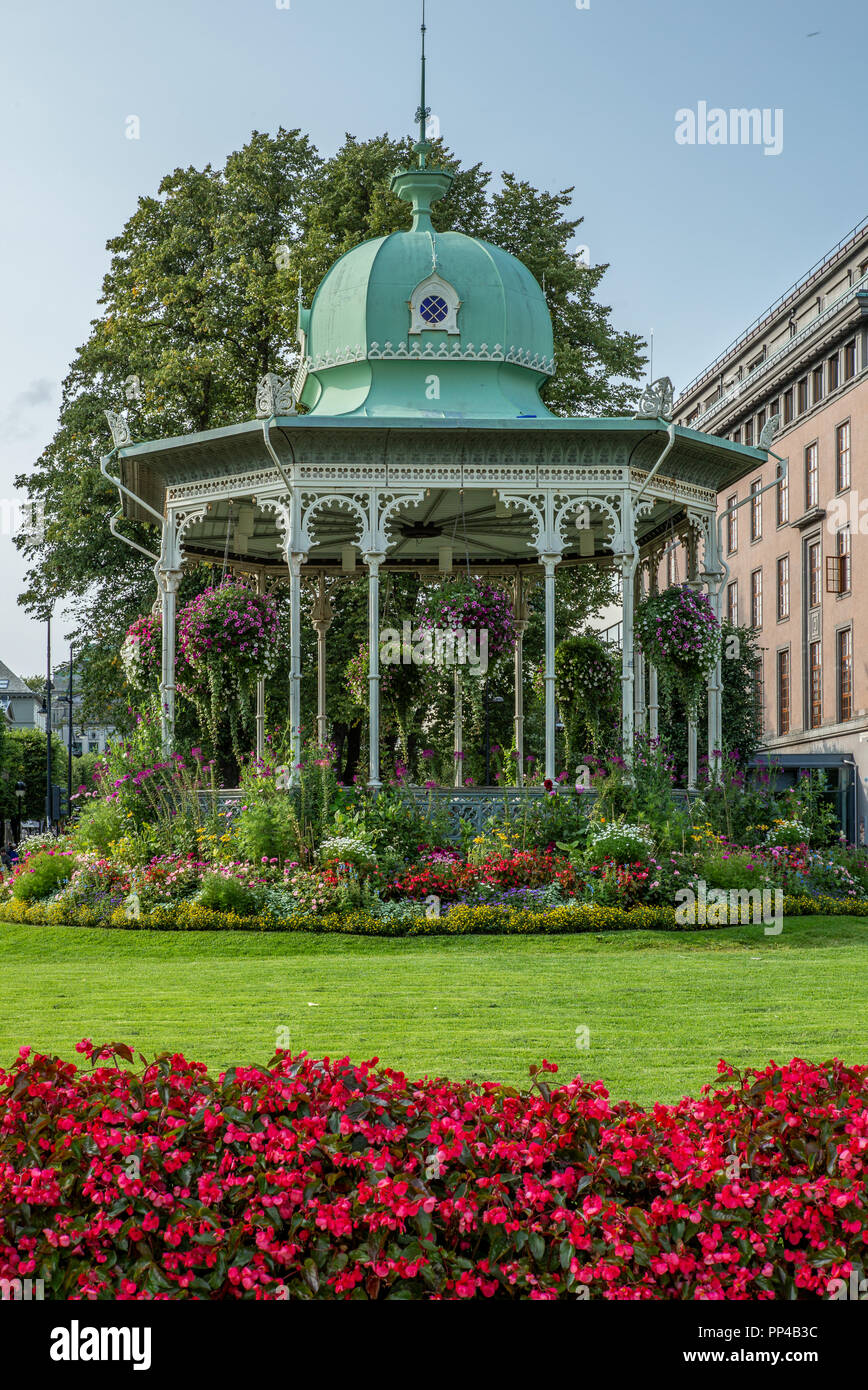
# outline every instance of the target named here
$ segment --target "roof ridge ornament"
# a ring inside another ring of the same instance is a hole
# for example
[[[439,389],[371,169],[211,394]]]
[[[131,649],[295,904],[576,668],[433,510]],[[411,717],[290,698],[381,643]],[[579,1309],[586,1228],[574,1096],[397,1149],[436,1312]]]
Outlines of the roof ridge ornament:
[[[293,391],[293,377],[280,378],[274,373],[269,372],[262,377],[257,386],[255,407],[257,419],[268,419],[276,416],[296,414],[296,401]]]
[[[123,413],[105,409],[104,413],[110,428],[115,448],[122,448],[133,444],[128,421]]]
[[[768,452],[781,424],[781,415],[778,413],[771,416],[763,428],[758,441],[757,448]]]
[[[674,391],[672,382],[669,377],[662,377],[646,385],[641,394],[637,410],[634,419],[660,419],[668,421],[672,419],[674,407]]]

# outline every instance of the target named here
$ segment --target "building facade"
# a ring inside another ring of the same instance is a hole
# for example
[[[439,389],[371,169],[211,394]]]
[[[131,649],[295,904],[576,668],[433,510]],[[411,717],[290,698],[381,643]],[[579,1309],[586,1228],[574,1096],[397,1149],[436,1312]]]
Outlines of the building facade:
[[[0,660],[0,714],[6,719],[9,726],[16,729],[31,729],[37,727],[38,711],[40,699],[27,684]]]
[[[726,573],[723,612],[732,622],[756,629],[762,656],[757,682],[766,751],[781,767],[825,767],[852,802],[847,828],[851,838],[864,840],[868,808],[868,668],[865,659],[868,619],[858,597],[868,575],[868,218],[767,311],[679,396],[675,417],[680,424],[751,446],[774,415],[781,419],[767,462],[719,494],[719,522]],[[683,580],[684,555],[674,545],[667,554],[664,582]]]

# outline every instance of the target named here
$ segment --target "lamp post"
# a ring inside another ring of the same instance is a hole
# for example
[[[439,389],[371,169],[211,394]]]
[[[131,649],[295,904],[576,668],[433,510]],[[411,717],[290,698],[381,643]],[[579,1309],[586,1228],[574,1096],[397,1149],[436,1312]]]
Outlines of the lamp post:
[[[15,788],[15,793],[18,813],[17,818],[16,844],[21,840],[21,829],[23,800],[26,790],[26,784],[22,781],[17,781]]]
[[[46,775],[46,830],[50,831],[52,822],[53,800],[52,775],[52,707],[51,694],[52,690],[51,667],[51,617],[50,612],[47,618],[47,661],[46,684],[46,699],[45,703],[46,713],[47,770]]]

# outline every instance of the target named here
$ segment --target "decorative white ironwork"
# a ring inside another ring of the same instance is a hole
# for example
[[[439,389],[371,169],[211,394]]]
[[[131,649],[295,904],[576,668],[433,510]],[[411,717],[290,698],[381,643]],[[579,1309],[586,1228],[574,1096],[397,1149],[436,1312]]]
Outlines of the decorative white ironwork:
[[[267,373],[260,380],[257,387],[255,407],[257,419],[262,419],[295,414],[296,408],[292,378],[279,378],[273,373]]]
[[[106,409],[104,413],[110,429],[115,447],[120,448],[128,446],[133,442],[127,420],[123,414]]]
[[[645,387],[640,397],[638,409],[634,419],[659,419],[672,420],[674,405],[674,392],[671,379],[667,377],[661,377]]]
[[[763,428],[758,441],[757,447],[768,452],[781,424],[782,416],[778,413],[770,417]]]
[[[423,348],[418,341],[409,346],[403,341],[395,345],[389,339],[382,345],[374,339],[365,350],[363,345],[349,346],[336,353],[319,354],[306,360],[307,371],[313,372],[360,361],[401,360],[445,362],[503,362],[528,368],[544,375],[553,375],[555,370],[554,358],[546,358],[525,348],[512,346],[507,350],[500,344],[490,347],[485,342],[478,348],[470,342],[465,348],[456,342],[451,346],[443,341],[437,348],[430,341]]]

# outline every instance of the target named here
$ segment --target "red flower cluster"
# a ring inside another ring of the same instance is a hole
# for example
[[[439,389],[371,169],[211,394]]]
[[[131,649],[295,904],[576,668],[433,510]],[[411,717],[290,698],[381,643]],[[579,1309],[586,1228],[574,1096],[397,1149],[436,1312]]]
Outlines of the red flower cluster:
[[[481,865],[437,862],[407,870],[396,878],[393,889],[395,895],[419,899],[435,894],[445,901],[455,901],[468,895],[477,884],[484,884],[503,891],[519,887],[536,888],[557,882],[568,892],[574,891],[576,884],[575,873],[568,859],[556,855],[551,851],[534,849],[525,851],[514,850],[510,855],[490,854]]]
[[[723,1087],[671,1106],[612,1105],[602,1083],[550,1086],[542,1076],[557,1069],[545,1061],[527,1095],[493,1083],[413,1082],[393,1070],[279,1053],[267,1068],[238,1067],[213,1080],[203,1066],[165,1053],[137,1074],[127,1047],[78,1044],[96,1065],[91,1073],[23,1048],[12,1072],[0,1072],[0,1278],[43,1278],[47,1299],[289,1298],[778,1299],[829,1297],[829,1282],[865,1264],[868,1068],[800,1061],[739,1075],[722,1063]]]

